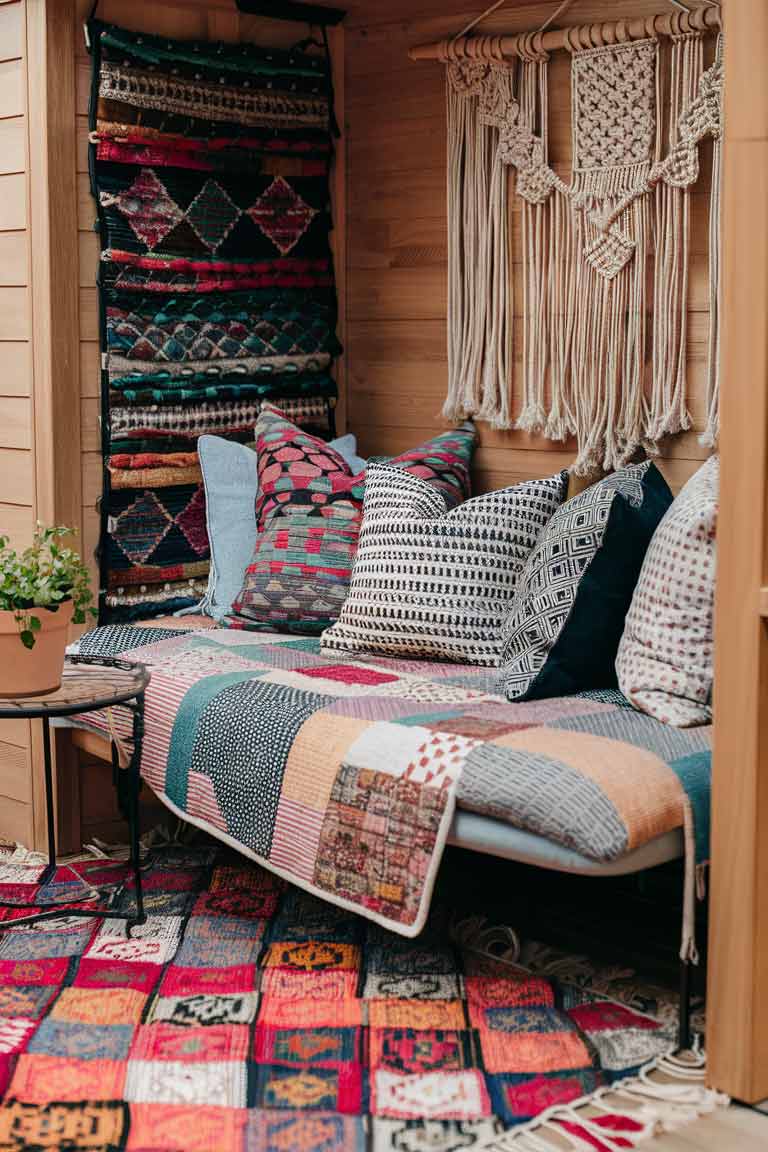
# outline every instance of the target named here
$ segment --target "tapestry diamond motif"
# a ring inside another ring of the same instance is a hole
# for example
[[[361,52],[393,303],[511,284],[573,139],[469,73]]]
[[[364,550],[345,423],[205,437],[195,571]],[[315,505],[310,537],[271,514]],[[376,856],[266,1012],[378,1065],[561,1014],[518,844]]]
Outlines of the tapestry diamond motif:
[[[282,177],[277,177],[266,191],[248,210],[248,215],[285,256],[294,248],[317,213],[290,186]]]

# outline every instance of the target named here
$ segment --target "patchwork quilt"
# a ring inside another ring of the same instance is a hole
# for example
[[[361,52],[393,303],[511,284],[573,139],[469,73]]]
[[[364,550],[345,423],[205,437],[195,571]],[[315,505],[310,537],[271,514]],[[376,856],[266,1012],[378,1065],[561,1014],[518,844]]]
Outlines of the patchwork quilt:
[[[89,632],[78,644],[82,655],[128,655],[150,667],[141,775],[171,810],[304,889],[410,937],[419,933],[425,923],[434,882],[456,804],[552,840],[596,861],[610,861],[675,828],[687,829],[689,894],[695,863],[706,859],[711,729],[674,729],[638,712],[615,690],[519,704],[506,702],[496,669],[369,656],[336,661],[321,653],[319,639],[215,629],[189,631],[112,625]],[[86,723],[129,738],[129,724],[117,708],[112,715],[87,716]]]

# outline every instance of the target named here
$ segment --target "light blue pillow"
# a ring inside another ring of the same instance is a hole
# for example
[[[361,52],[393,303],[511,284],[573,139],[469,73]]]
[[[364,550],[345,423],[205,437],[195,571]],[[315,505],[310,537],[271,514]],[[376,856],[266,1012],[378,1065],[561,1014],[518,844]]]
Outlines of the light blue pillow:
[[[205,491],[207,526],[210,548],[210,568],[208,586],[204,599],[190,611],[203,613],[220,621],[227,615],[242,586],[245,570],[253,555],[256,539],[255,501],[258,487],[255,451],[248,446],[211,435],[202,435],[197,444]],[[366,467],[366,460],[356,454],[356,437],[351,433],[331,441],[331,445],[347,462],[355,475]]]

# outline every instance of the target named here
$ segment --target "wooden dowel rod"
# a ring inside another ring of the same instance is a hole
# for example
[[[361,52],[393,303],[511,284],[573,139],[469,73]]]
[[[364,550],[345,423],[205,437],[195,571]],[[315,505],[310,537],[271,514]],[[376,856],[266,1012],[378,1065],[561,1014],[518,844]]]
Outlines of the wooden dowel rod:
[[[721,25],[721,13],[719,7],[698,7],[689,13],[677,12],[621,21],[613,21],[530,34],[463,37],[454,41],[448,39],[411,48],[408,54],[413,61],[464,59],[495,59],[525,56],[533,50],[537,53],[578,47],[586,49],[658,36],[670,36],[716,29]]]

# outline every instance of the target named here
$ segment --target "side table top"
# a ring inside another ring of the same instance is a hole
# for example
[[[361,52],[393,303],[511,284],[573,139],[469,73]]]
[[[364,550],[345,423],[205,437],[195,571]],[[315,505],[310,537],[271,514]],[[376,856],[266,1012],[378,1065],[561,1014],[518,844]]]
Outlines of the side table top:
[[[56,691],[43,695],[14,698],[0,698],[0,719],[21,718],[62,717],[95,710],[133,700],[144,691],[150,679],[150,673],[143,664],[105,657],[74,656],[66,658],[61,686]]]

